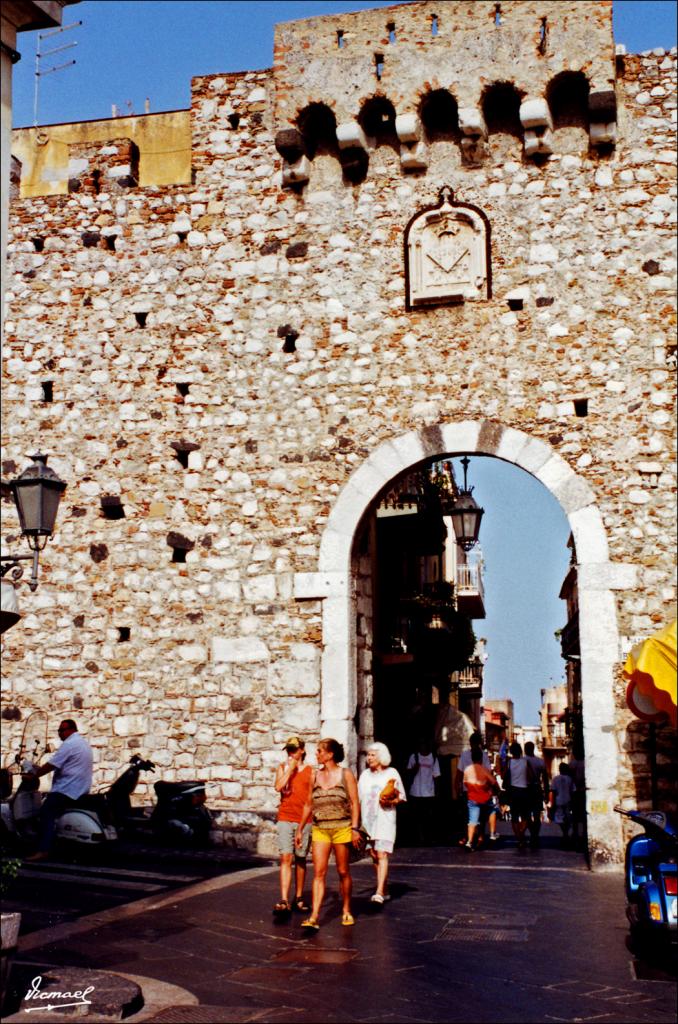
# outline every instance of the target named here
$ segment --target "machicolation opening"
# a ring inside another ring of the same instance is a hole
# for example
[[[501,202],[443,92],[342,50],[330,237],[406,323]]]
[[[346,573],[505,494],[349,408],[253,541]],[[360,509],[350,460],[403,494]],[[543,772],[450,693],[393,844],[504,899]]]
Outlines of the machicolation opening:
[[[458,141],[460,135],[458,115],[458,105],[456,99],[446,89],[438,89],[425,94],[420,103],[419,111],[427,142],[432,142],[440,140]]]
[[[589,128],[589,113],[588,109],[589,85],[587,78],[582,72],[565,71],[554,77],[548,86],[546,96],[551,114],[554,130],[571,127],[580,128],[588,132]]]
[[[376,146],[386,145],[392,147],[398,152],[400,146],[395,127],[396,113],[393,103],[385,97],[377,96],[368,100],[363,104],[358,118],[358,122],[368,138],[373,138]]]
[[[482,97],[482,108],[487,129],[488,135],[497,134],[506,134],[522,139],[523,129],[520,118],[521,95],[515,86],[508,82],[498,82],[489,86]]]
[[[298,128],[301,134],[306,155],[311,159],[318,155],[338,156],[338,148],[336,136],[336,118],[334,112],[326,105],[322,103],[311,103],[299,113],[297,120]]]

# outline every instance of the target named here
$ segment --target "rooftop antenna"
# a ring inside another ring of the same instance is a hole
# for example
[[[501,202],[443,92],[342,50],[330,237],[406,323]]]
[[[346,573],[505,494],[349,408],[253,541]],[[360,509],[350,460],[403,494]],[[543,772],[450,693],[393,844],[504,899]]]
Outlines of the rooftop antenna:
[[[37,37],[34,97],[34,113],[33,126],[37,127],[38,121],[39,87],[41,78],[47,75],[64,69],[75,64],[75,59],[59,65],[46,68],[40,63],[45,58],[78,45],[76,41],[41,52],[41,44],[43,39],[60,34],[82,25],[82,19],[67,26],[63,26],[40,33]]]

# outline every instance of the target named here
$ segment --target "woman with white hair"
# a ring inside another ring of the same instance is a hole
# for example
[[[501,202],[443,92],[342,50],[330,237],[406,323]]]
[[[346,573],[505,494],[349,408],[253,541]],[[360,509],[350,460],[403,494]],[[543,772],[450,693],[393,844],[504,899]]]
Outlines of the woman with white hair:
[[[397,770],[391,766],[391,755],[386,745],[376,741],[368,747],[366,758],[367,766],[359,778],[358,793],[360,800],[362,823],[372,840],[370,852],[376,872],[376,891],[371,898],[372,904],[383,905],[388,898],[387,887],[389,856],[393,852],[396,834],[396,805],[406,800],[405,788]]]

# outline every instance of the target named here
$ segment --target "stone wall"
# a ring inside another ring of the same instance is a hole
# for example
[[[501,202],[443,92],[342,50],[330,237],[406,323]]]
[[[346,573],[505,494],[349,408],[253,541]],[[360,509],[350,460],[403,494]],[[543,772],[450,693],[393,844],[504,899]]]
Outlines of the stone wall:
[[[305,68],[195,78],[191,105],[193,184],[136,187],[24,199],[13,203],[4,379],[3,476],[14,475],[38,446],[68,485],[55,537],[45,551],[39,591],[23,596],[24,620],[4,636],[3,700],[10,710],[48,709],[52,719],[73,712],[95,747],[99,783],[109,780],[135,749],[157,761],[163,779],[205,776],[225,841],[267,849],[276,800],[270,781],[285,737],[293,731],[317,739],[321,725],[321,656],[335,648],[348,660],[365,646],[337,629],[318,571],[321,539],[340,492],[370,454],[392,438],[467,420],[511,428],[548,445],[578,476],[603,520],[611,561],[633,568],[615,582],[614,629],[627,636],[648,634],[675,608],[673,417],[675,234],[675,54],[661,51],[621,60],[615,85],[616,144],[593,145],[587,112],[552,125],[551,153],[529,157],[524,134],[494,121],[477,160],[466,160],[461,130],[427,139],[427,167],[407,173],[398,140],[374,139],[359,183],[347,176],[338,145],[280,157],[280,131],[295,131],[295,89],[281,118],[283,92],[298,84],[305,104],[315,96]],[[406,312],[403,234],[415,212],[434,203],[443,185],[484,212],[491,225],[492,299]],[[613,692],[616,722],[604,721],[592,736],[616,730],[620,769],[605,756],[620,796],[635,800],[636,756],[632,757],[620,678]],[[595,59],[608,60],[609,4],[519,4],[557,19],[562,9],[592,34]],[[366,33],[381,11],[342,16],[342,25]],[[427,13],[448,14],[425,2],[396,10],[398,21]],[[407,73],[425,91],[429,66],[425,54]],[[296,182],[285,176],[294,155],[311,169]],[[21,723],[7,721],[2,748],[11,751]],[[85,243],[85,236],[115,234],[115,245]],[[281,29],[280,41],[307,31],[307,23]],[[593,682],[588,707],[599,702]]]

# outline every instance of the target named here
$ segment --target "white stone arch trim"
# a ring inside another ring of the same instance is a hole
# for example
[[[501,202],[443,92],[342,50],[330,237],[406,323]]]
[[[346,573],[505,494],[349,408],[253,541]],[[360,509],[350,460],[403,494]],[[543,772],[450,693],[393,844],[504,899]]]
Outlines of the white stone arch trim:
[[[321,676],[321,718],[323,734],[334,735],[346,745],[351,761],[355,764],[356,738],[353,722],[357,697],[353,595],[351,583],[351,556],[355,534],[365,513],[393,478],[432,457],[467,453],[494,456],[517,466],[541,481],[564,509],[575,541],[578,567],[582,692],[587,763],[587,805],[589,816],[589,840],[593,864],[619,863],[621,856],[621,828],[612,808],[617,801],[617,755],[613,687],[615,667],[621,656],[614,591],[633,588],[636,577],[635,566],[610,562],[607,535],[592,489],[548,443],[496,422],[487,420],[440,424],[413,431],[382,443],[353,473],[336,500],[321,540],[317,573],[296,574],[295,595],[298,599],[323,598],[323,646]]]

